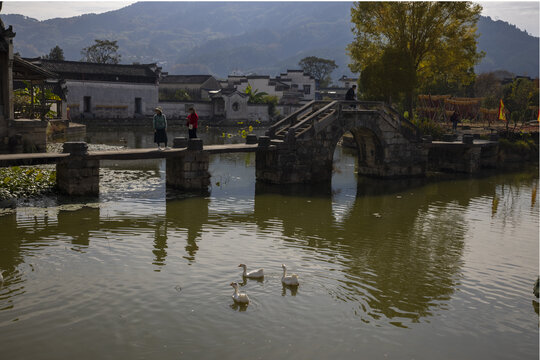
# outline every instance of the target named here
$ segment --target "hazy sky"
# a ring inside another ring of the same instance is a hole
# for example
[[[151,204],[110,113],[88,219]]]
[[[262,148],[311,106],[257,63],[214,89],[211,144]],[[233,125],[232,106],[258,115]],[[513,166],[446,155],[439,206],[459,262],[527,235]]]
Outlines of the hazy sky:
[[[136,2],[134,1],[64,1],[3,1],[2,14],[20,14],[40,20],[44,20],[56,17],[69,17],[81,15],[87,13],[100,13],[118,9]],[[484,9],[482,14],[490,17],[495,20],[502,20],[513,24],[532,35],[539,36],[539,13],[540,1],[479,1]]]

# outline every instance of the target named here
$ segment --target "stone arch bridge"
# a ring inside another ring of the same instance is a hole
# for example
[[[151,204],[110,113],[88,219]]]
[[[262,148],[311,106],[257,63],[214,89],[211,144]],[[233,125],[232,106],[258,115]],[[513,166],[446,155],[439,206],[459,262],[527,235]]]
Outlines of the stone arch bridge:
[[[437,170],[471,173],[482,167],[495,167],[497,160],[497,141],[473,140],[473,135],[463,136],[462,143],[453,139],[441,142],[424,141],[418,129],[394,110],[383,103],[378,102],[312,101],[269,128],[267,135],[259,138],[252,134],[248,135],[245,144],[212,145],[204,146],[201,139],[175,138],[173,149],[159,151],[155,149],[133,149],[89,152],[85,142],[69,142],[64,144],[63,153],[44,153],[0,155],[0,167],[19,165],[31,165],[56,162],[58,189],[69,195],[99,195],[99,169],[101,160],[166,159],[166,185],[173,188],[190,191],[207,191],[210,184],[209,155],[236,152],[256,152],[256,179],[262,183],[281,184],[310,184],[330,182],[332,177],[333,156],[336,146],[345,133],[351,132],[357,144],[359,174],[380,177],[407,177],[424,175],[429,168]]]
[[[257,152],[256,167],[257,180],[276,184],[291,183],[309,183],[329,181],[332,175],[333,153],[339,141],[346,132],[351,132],[357,144],[358,154],[358,174],[382,177],[399,177],[423,175],[426,171],[428,159],[428,149],[422,143],[421,134],[413,124],[401,116],[392,108],[381,102],[313,101],[306,105],[270,127],[266,134],[277,148],[275,151]]]

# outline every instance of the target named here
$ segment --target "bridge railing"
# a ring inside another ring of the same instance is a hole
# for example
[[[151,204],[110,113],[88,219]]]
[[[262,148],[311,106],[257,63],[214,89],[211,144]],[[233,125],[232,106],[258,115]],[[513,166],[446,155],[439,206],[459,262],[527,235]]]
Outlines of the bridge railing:
[[[274,137],[277,133],[293,125],[298,119],[300,117],[305,113],[311,111],[316,105],[321,104],[328,103],[328,101],[313,100],[287,116],[283,119],[270,126],[266,132],[266,136]]]
[[[337,111],[336,106],[338,103],[338,101],[334,101],[320,109],[315,112],[305,119],[290,127],[288,131],[288,132],[288,136],[291,136],[289,134],[295,134],[296,130],[300,129],[301,128],[307,124],[314,126],[316,120],[319,120],[320,115],[324,114],[324,113],[333,108]]]
[[[381,115],[385,117],[386,121],[408,139],[414,141],[419,141],[422,135],[419,129],[411,122],[405,118],[391,106],[384,102],[380,101],[340,101],[341,108],[346,110],[352,106],[358,106],[372,110],[377,110]]]

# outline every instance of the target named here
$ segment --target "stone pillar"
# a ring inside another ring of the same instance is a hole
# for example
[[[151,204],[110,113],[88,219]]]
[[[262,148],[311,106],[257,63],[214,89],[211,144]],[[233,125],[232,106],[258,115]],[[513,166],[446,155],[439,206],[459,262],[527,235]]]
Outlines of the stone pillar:
[[[246,144],[257,144],[257,136],[254,134],[248,134],[246,137]]]
[[[84,142],[64,142],[63,152],[71,154],[67,157],[62,159],[57,163],[56,168],[57,172],[56,177],[57,185],[60,191],[65,194],[75,196],[99,196],[99,160],[92,160],[88,158],[87,144]]]
[[[166,185],[170,187],[182,190],[207,192],[210,184],[210,174],[208,170],[209,166],[209,154],[203,151],[203,144],[201,139],[197,138],[193,139],[189,139],[187,143],[187,151],[180,152],[177,156],[166,157]],[[178,144],[184,144],[179,139]]]

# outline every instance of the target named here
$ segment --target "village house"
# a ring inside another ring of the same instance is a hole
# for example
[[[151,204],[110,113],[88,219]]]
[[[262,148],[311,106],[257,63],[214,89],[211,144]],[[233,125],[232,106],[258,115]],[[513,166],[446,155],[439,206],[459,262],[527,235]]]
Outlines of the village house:
[[[184,90],[189,95],[189,99],[194,101],[203,100],[210,101],[210,92],[219,90],[221,89],[221,85],[219,81],[211,75],[166,75],[161,79],[159,89],[160,99],[167,100],[174,100],[177,90]]]
[[[153,114],[153,109],[158,105],[158,91],[161,68],[154,64],[135,64],[131,65],[115,64],[105,64],[74,61],[63,61],[39,59],[27,59],[32,63],[57,74],[65,83],[67,90],[66,101],[71,119],[122,119],[149,116]]]
[[[293,94],[298,94],[300,97],[299,101],[303,104],[316,99],[316,94],[318,90],[318,85],[316,80],[310,75],[306,73],[302,70],[287,70],[286,74],[285,72],[276,77],[276,80],[287,84],[290,86],[290,92]]]
[[[275,78],[265,75],[229,75],[226,81],[222,81],[222,87],[231,87],[241,92],[245,92],[249,85],[253,92],[263,92],[271,96],[276,96],[280,104],[289,105],[306,103],[315,99],[317,91],[317,82],[313,77],[301,70],[287,70],[287,72],[281,74]]]

